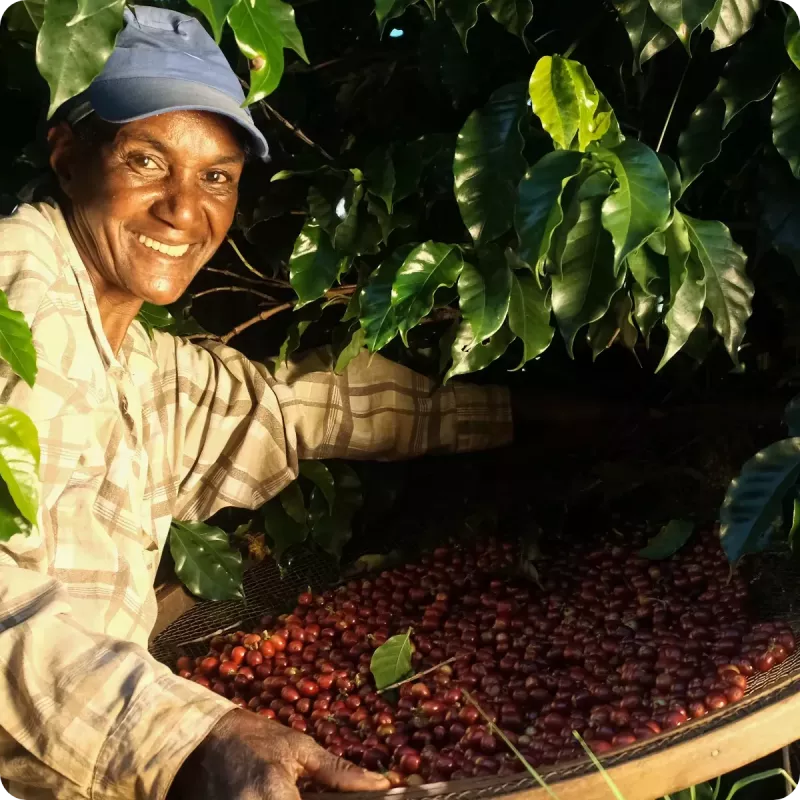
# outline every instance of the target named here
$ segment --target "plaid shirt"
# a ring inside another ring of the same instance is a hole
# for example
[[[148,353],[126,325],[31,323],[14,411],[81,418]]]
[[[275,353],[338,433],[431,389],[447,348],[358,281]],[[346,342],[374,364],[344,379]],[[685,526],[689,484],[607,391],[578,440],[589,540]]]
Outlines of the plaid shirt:
[[[0,365],[0,402],[22,409],[34,420],[40,434],[42,495],[38,533],[0,544],[0,771],[13,795],[23,798],[163,799],[180,764],[232,705],[227,700],[173,674],[147,654],[147,639],[157,613],[153,582],[172,518],[204,519],[225,506],[256,508],[296,478],[299,458],[401,458],[436,450],[466,451],[504,444],[512,434],[507,391],[458,384],[432,392],[430,381],[380,357],[358,356],[342,377],[334,375],[318,353],[274,376],[233,349],[214,343],[199,345],[158,332],[151,340],[138,322],[133,323],[117,356],[104,335],[92,285],[60,211],[49,204],[22,205],[13,216],[0,220],[0,284],[13,308],[22,311],[33,332],[40,370],[33,390]]]

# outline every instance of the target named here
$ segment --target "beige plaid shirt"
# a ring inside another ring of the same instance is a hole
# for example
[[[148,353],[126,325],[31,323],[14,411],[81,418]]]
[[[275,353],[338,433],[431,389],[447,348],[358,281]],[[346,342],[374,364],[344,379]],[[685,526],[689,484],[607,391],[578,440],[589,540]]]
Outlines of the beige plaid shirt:
[[[42,494],[38,534],[0,544],[0,771],[13,795],[23,798],[163,799],[178,767],[220,717],[233,708],[227,700],[173,674],[147,654],[147,639],[157,614],[153,581],[172,518],[204,519],[225,506],[256,508],[296,478],[299,458],[397,458],[435,450],[467,451],[506,443],[512,432],[507,392],[459,384],[432,392],[430,381],[380,357],[358,356],[343,376],[335,376],[316,355],[276,375],[230,348],[214,343],[200,345],[157,332],[152,341],[137,321],[116,357],[105,336],[90,280],[58,208],[42,204],[21,206],[12,217],[0,219],[0,287],[32,327],[40,372],[33,390],[0,366],[0,401],[29,413],[40,433]]]

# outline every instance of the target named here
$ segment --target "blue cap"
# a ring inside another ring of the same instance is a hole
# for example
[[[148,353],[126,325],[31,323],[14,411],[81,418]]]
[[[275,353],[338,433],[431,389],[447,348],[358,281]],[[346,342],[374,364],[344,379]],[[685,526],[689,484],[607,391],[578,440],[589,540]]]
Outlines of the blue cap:
[[[168,9],[145,6],[128,6],[124,12],[124,26],[118,35],[115,48],[101,72],[86,91],[71,103],[67,119],[75,121],[93,110],[103,119],[113,123],[124,123],[172,111],[195,110],[222,114],[240,125],[249,133],[255,153],[265,160],[268,156],[268,142],[255,125],[248,109],[242,107],[245,97],[239,80],[216,43],[196,19]]]

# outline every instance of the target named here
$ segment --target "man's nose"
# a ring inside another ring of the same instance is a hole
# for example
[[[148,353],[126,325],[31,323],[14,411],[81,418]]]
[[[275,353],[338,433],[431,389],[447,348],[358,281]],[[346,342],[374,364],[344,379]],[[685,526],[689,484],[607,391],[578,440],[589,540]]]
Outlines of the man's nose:
[[[200,213],[200,198],[199,189],[190,177],[173,174],[164,185],[163,191],[158,199],[153,203],[152,211],[158,218],[172,227],[179,230],[189,230],[195,225]]]

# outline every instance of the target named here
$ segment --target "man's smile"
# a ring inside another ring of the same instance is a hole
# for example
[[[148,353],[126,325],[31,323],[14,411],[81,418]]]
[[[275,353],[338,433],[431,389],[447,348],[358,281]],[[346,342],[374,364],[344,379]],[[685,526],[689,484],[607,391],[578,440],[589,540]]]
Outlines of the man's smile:
[[[170,245],[151,238],[143,234],[139,234],[138,239],[139,243],[150,249],[175,258],[179,258],[185,255],[191,245],[188,242],[180,245]]]

